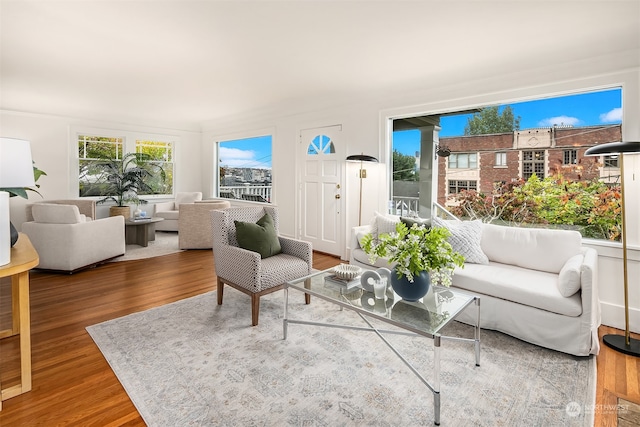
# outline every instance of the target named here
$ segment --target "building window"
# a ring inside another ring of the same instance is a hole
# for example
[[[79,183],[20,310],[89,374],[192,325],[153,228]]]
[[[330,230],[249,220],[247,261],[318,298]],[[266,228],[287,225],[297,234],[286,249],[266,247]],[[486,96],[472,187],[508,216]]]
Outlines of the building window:
[[[448,167],[451,169],[477,169],[477,153],[452,153],[448,158]]]
[[[569,150],[564,150],[563,157],[563,164],[566,165],[570,165],[577,164],[577,150],[573,149]]]
[[[606,155],[608,156],[603,156],[603,164],[605,168],[619,168],[618,157],[617,155]]]
[[[528,180],[534,174],[540,179],[544,179],[545,175],[544,171],[545,169],[545,152],[542,150],[535,151],[523,151],[523,179]]]
[[[271,159],[272,155],[272,135],[260,136],[234,140],[220,141],[217,144],[218,172],[219,181],[217,197],[240,199],[257,202],[271,203],[272,177]],[[319,141],[317,148],[321,152],[332,149],[333,145],[330,141]]]
[[[124,137],[111,137],[91,135],[78,135],[77,140],[78,145],[79,167],[79,197],[102,196],[108,195],[103,193],[99,181],[100,175],[96,171],[92,171],[91,164],[97,160],[106,157],[116,159],[122,159],[124,152]]]
[[[507,153],[505,152],[496,152],[495,155],[495,166],[507,166]]]
[[[477,181],[469,180],[449,180],[449,184],[448,186],[450,195],[457,194],[463,190],[477,190]]]

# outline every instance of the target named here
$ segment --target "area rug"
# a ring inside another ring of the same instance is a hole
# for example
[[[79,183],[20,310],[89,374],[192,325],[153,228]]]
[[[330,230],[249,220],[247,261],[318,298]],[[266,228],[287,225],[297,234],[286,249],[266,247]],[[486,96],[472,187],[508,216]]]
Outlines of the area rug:
[[[228,287],[221,306],[217,305],[215,291],[88,327],[89,332],[147,424],[155,426],[433,426],[433,395],[379,338],[370,332],[294,324],[289,326],[288,340],[282,340],[283,291],[261,297],[259,326],[251,327],[250,298]],[[593,409],[595,402],[595,361],[593,357],[579,358],[531,345],[497,332],[482,331],[481,367],[475,367],[473,344],[445,339],[442,346],[441,392],[442,400],[441,421],[443,426],[593,426]],[[290,297],[290,318],[364,326],[356,314],[315,298],[309,306],[304,304],[302,295],[292,291]],[[432,378],[433,342],[428,338],[391,335],[390,340],[427,379]],[[471,327],[453,321],[446,333],[456,336],[473,336]]]
[[[148,242],[148,246],[144,247],[136,244],[126,245],[126,250],[124,255],[119,257],[114,258],[109,261],[125,261],[149,258],[180,252],[177,232],[172,232],[156,231],[155,236],[155,240]]]

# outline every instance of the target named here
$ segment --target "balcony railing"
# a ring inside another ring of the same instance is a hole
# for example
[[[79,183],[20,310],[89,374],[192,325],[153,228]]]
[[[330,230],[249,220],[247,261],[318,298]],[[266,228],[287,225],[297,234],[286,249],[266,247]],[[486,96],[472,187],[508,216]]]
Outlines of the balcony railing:
[[[393,200],[390,214],[409,217],[419,215],[419,197],[413,197],[393,196]],[[452,214],[443,206],[433,201],[432,211],[432,215],[448,219],[459,219]]]
[[[224,198],[239,199],[270,203],[272,186],[262,186],[243,185],[239,186],[220,186],[220,197]]]

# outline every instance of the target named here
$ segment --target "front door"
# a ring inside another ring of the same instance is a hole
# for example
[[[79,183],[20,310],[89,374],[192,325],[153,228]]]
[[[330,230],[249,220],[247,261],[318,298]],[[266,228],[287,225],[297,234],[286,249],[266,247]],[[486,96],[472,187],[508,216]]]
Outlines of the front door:
[[[342,233],[343,209],[341,172],[344,155],[340,142],[341,125],[321,128],[302,130],[300,134],[299,153],[301,159],[300,194],[301,239],[311,242],[315,250],[339,256],[343,253]]]

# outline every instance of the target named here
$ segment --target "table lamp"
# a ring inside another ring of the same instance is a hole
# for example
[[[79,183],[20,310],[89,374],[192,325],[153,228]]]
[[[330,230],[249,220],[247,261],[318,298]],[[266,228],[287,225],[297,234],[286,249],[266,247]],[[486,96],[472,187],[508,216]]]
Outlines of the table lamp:
[[[351,155],[346,158],[346,161],[353,162],[360,162],[359,177],[360,181],[359,186],[359,219],[358,226],[362,225],[361,224],[362,216],[362,193],[363,179],[366,178],[366,169],[363,168],[363,162],[372,162],[377,163],[378,159],[372,156],[367,155],[363,154],[358,154],[356,155]]]
[[[10,138],[0,138],[0,266],[10,263],[11,259],[10,207],[9,202],[9,194],[6,190],[16,188],[33,187],[35,184],[32,159],[30,145],[28,141]]]
[[[624,153],[636,153],[640,152],[640,142],[614,142],[594,146],[590,148],[585,152],[585,156],[618,155],[621,179],[620,178],[621,192],[621,229],[623,260],[623,275],[625,322],[625,335],[609,334],[603,336],[603,341],[607,346],[625,354],[640,357],[640,340],[634,339],[630,337],[628,283],[627,252],[625,205],[624,174]]]

